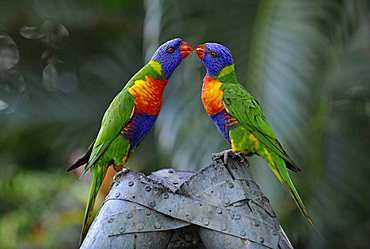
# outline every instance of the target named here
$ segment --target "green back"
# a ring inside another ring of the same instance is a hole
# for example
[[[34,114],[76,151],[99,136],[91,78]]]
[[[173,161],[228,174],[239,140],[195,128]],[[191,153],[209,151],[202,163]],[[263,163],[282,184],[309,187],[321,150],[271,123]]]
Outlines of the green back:
[[[276,138],[271,128],[266,119],[262,109],[256,99],[251,95],[247,91],[237,80],[233,65],[230,65],[222,70],[217,78],[222,84],[221,89],[224,93],[223,102],[228,113],[239,121],[242,126],[250,132],[262,143],[269,149],[276,153],[292,166],[296,167],[293,161],[288,156]]]

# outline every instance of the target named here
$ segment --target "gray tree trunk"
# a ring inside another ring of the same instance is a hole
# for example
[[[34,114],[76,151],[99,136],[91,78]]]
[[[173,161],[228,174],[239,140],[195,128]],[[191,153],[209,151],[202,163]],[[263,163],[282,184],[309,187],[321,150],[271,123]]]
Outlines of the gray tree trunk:
[[[102,208],[90,228],[81,248],[134,248],[138,249],[197,248],[227,249],[242,248],[254,249],[259,248],[293,248],[283,230],[279,224],[267,198],[263,195],[259,187],[253,180],[248,170],[248,162],[235,158],[229,157],[226,166],[221,159],[215,159],[212,164],[197,172],[178,171],[170,169],[157,171],[148,176],[131,171],[125,175],[118,175]]]

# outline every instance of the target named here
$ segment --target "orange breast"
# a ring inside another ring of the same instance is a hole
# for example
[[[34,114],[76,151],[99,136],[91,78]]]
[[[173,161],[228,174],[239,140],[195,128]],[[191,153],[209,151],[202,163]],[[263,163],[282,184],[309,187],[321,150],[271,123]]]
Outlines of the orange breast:
[[[160,111],[162,104],[162,94],[168,80],[154,79],[146,75],[145,80],[137,80],[133,86],[129,90],[130,94],[135,97],[135,108],[139,109],[147,114],[154,115],[158,115]]]
[[[223,92],[220,88],[221,86],[221,82],[208,76],[206,76],[203,81],[202,94],[202,100],[204,107],[206,111],[210,116],[218,113],[224,110],[223,101]]]

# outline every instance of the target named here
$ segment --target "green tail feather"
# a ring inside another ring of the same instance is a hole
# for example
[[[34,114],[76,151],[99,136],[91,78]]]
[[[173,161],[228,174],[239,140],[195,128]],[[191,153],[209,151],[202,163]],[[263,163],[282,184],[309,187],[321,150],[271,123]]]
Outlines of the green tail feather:
[[[320,231],[317,229],[313,221],[309,215],[291,179],[290,179],[288,171],[286,166],[286,162],[280,157],[274,153],[271,153],[263,148],[257,153],[267,162],[267,163],[273,172],[277,177],[287,188],[292,198],[302,214],[312,226],[324,242],[324,238]]]
[[[310,224],[314,227],[315,227],[313,221],[308,214],[308,213],[294,185],[289,176],[288,169],[287,169],[285,160],[273,152],[271,152],[262,147],[262,148],[259,153],[259,154],[267,163],[279,180],[281,182],[286,186],[289,192],[300,211],[306,218]]]
[[[290,178],[284,180],[284,186],[285,184],[287,188],[294,201],[302,214],[304,215],[310,224],[314,227],[315,227],[313,220],[312,220],[307,211],[295,187]]]
[[[324,237],[315,225],[313,221],[309,215],[299,195],[292,182],[290,178],[288,178],[288,180],[284,182],[284,186],[285,184],[289,191],[289,192],[300,211],[306,218],[308,221],[312,226],[323,241],[324,241]]]
[[[94,218],[92,215],[93,210],[96,198],[105,176],[107,169],[107,167],[101,166],[97,163],[93,168],[93,180],[90,189],[88,201],[85,210],[83,222],[81,235],[80,238],[80,245],[81,245],[86,236],[90,226]]]

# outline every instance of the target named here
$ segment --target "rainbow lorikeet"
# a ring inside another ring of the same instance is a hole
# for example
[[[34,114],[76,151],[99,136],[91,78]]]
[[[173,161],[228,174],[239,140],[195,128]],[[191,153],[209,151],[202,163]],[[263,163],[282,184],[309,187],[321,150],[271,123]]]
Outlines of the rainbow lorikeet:
[[[290,177],[287,169],[297,172],[300,170],[290,158],[284,150],[272,131],[258,102],[237,80],[234,68],[234,64],[230,50],[224,46],[216,43],[206,43],[196,47],[195,50],[205,67],[207,71],[206,75],[203,81],[202,94],[202,101],[206,111],[224,137],[231,143],[233,153],[256,154],[263,158],[277,177],[288,189],[293,199],[301,212],[313,226],[313,222],[309,216],[303,203]]]
[[[122,90],[117,95],[113,100],[103,116],[100,129],[96,139],[90,147],[85,155],[67,170],[68,172],[80,166],[86,164],[84,173],[91,169],[93,177],[88,200],[84,216],[80,244],[82,242],[93,219],[92,212],[95,200],[108,168],[111,164],[116,170],[128,170],[123,167],[136,148],[151,129],[160,111],[162,103],[162,94],[169,78],[180,62],[192,52],[190,45],[186,42],[176,38],[165,43],[158,48],[149,62],[130,79]]]

